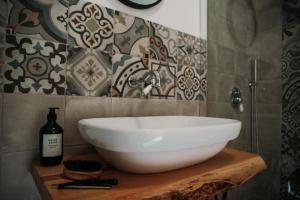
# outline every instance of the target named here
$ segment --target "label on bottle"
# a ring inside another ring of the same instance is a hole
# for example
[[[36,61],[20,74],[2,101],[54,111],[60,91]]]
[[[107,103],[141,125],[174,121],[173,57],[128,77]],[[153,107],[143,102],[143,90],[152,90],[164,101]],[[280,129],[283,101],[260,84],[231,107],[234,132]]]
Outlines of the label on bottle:
[[[54,157],[61,156],[62,154],[62,134],[43,134],[43,155],[41,156],[46,157]]]

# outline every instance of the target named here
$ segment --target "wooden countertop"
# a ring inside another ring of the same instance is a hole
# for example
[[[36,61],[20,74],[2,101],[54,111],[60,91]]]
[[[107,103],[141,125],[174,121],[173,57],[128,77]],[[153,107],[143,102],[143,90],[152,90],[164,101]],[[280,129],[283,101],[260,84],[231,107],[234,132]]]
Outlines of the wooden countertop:
[[[126,173],[112,169],[105,170],[103,178],[119,178],[119,185],[109,190],[80,190],[78,189],[74,190],[66,189],[60,190],[56,189],[57,184],[71,181],[62,176],[63,165],[51,167],[40,167],[38,161],[33,161],[32,170],[33,176],[44,200],[114,200],[157,199],[204,199],[229,190],[235,188],[251,178],[266,168],[265,163],[260,156],[246,152],[226,148],[216,156],[205,162],[190,167],[168,172],[156,174],[142,175]],[[99,160],[98,154],[89,154],[85,155],[67,157],[67,159],[82,159]]]

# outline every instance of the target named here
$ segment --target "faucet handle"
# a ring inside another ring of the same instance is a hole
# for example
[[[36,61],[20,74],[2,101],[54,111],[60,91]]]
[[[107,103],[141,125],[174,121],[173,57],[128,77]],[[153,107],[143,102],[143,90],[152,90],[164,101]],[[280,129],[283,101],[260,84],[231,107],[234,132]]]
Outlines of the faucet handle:
[[[136,79],[138,78],[134,75],[130,75],[128,78],[128,83],[131,88],[134,88],[138,86],[140,81],[138,80],[140,79]]]
[[[231,100],[233,104],[238,104],[243,102],[243,101],[240,89],[235,87],[235,88],[232,89],[231,96]]]
[[[130,87],[132,88],[143,87],[143,93],[146,95],[151,91],[153,87],[159,87],[161,86],[160,75],[158,71],[154,70],[153,70],[144,74],[144,76],[140,78],[135,77],[137,76],[131,75],[129,76],[127,80]],[[143,86],[141,85],[144,84]]]
[[[159,71],[153,70],[145,74],[144,79],[143,77],[145,85],[146,86],[148,86],[150,84],[154,87],[160,87],[160,74],[157,72]]]
[[[239,88],[235,87],[232,89],[232,96],[240,96],[241,92]]]
[[[236,107],[237,107],[240,112],[243,112],[244,110],[243,104],[243,100],[242,95],[240,89],[235,87],[235,88],[232,89],[231,96],[231,103]]]

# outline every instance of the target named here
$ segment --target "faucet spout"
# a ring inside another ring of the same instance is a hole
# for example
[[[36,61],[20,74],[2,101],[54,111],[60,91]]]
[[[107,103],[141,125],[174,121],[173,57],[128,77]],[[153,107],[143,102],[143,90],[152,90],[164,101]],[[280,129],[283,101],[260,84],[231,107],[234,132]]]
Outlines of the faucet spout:
[[[151,84],[147,86],[142,90],[143,95],[144,94],[145,95],[149,94],[153,87],[153,85]]]

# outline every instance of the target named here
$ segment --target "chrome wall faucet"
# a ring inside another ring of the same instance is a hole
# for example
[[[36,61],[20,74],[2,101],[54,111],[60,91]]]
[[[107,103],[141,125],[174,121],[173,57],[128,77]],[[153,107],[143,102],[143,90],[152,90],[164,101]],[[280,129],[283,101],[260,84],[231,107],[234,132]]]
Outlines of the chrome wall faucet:
[[[160,76],[158,72],[159,71],[153,71],[153,70],[143,74],[145,75],[141,78],[137,78],[136,76],[132,75],[130,75],[128,79],[128,83],[131,88],[135,88],[141,86],[143,87],[142,93],[145,95],[149,94],[153,87],[160,87]]]
[[[233,106],[237,107],[240,112],[243,112],[244,108],[243,107],[243,100],[240,89],[235,87],[235,88],[232,89],[231,94],[231,102]]]

